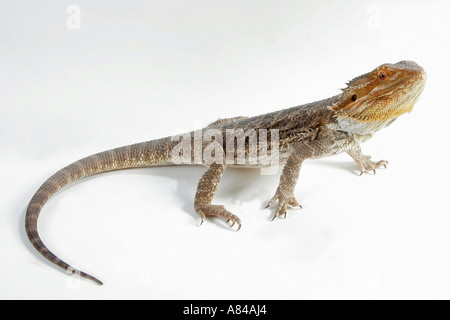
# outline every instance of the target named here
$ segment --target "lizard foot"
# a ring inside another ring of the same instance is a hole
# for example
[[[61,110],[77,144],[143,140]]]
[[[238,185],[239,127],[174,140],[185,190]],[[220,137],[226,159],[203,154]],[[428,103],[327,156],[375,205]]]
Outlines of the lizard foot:
[[[286,218],[287,213],[286,211],[288,207],[288,206],[301,209],[302,207],[295,198],[294,196],[287,196],[278,190],[277,191],[268,204],[265,208],[269,208],[276,200],[278,200],[278,204],[274,215],[272,219],[272,221],[276,218],[282,218],[280,217]]]
[[[366,173],[372,171],[375,176],[376,173],[376,169],[380,168],[380,167],[384,166],[384,168],[387,168],[388,161],[384,160],[378,161],[372,161],[368,155],[367,158],[360,162],[358,165],[361,171],[360,173],[360,177],[363,173]]]
[[[237,224],[237,227],[236,232],[237,230],[238,232],[241,227],[241,220],[237,216],[226,210],[224,206],[222,205],[214,205],[208,204],[210,205],[202,205],[195,208],[197,213],[199,214],[202,220],[201,219],[201,224],[203,224],[204,219],[207,217],[219,217],[227,219],[226,223],[231,222],[230,228]]]

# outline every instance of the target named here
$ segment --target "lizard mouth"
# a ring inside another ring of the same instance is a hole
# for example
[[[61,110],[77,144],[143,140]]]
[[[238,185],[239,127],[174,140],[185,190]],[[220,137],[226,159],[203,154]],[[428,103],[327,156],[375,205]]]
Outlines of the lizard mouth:
[[[410,74],[403,83],[399,83],[397,87],[392,90],[393,101],[392,106],[385,106],[391,111],[387,113],[388,117],[392,118],[396,118],[404,113],[411,112],[413,107],[417,101],[422,92],[424,88],[426,83],[427,75],[423,68],[414,62],[410,61],[403,61],[396,64],[397,65],[405,65],[410,68]]]

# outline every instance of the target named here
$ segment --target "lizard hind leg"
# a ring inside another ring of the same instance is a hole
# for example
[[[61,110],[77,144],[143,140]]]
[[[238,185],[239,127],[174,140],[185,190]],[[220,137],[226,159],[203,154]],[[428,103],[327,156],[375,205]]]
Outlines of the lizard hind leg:
[[[225,170],[225,165],[221,164],[212,164],[209,168],[203,175],[199,181],[194,202],[194,208],[201,218],[201,225],[206,217],[218,217],[227,219],[227,223],[231,222],[231,228],[237,223],[237,232],[241,227],[241,220],[237,216],[226,210],[223,205],[215,205],[211,204],[212,200],[220,182],[222,176]]]

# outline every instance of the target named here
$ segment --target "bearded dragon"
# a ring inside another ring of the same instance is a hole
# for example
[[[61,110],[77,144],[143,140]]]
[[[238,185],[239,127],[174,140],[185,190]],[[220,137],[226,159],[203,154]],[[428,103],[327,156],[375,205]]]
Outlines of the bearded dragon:
[[[316,159],[345,152],[353,158],[362,174],[387,165],[386,160],[374,161],[361,151],[360,144],[373,136],[375,132],[392,124],[399,116],[412,110],[424,87],[426,80],[426,74],[423,68],[413,61],[402,61],[395,64],[384,64],[350,81],[341,93],[330,98],[258,116],[220,119],[200,131],[200,135],[195,132],[188,133],[188,150],[183,150],[183,156],[195,164],[204,164],[208,168],[199,181],[194,201],[194,207],[202,221],[208,217],[220,217],[237,226],[237,231],[241,226],[241,220],[221,205],[212,204],[213,198],[225,169],[229,167],[245,167],[258,168],[267,166],[267,162],[260,159],[238,163],[234,162],[244,146],[244,156],[250,156],[256,152],[265,151],[272,155],[277,149],[279,164],[283,166],[278,188],[268,203],[267,208],[277,202],[274,217],[286,216],[288,206],[300,206],[294,195],[294,190],[303,161],[307,159]],[[42,241],[38,233],[37,224],[39,215],[45,203],[59,190],[70,183],[88,176],[114,170],[133,168],[179,165],[173,156],[175,149],[179,151],[180,140],[170,137],[135,144],[98,153],[79,160],[58,171],[42,184],[32,198],[27,208],[25,222],[26,233],[34,248],[43,256],[56,265],[102,285],[100,280],[82,271],[75,269],[52,253]],[[221,140],[231,129],[240,130],[240,136],[244,131],[244,145],[235,150],[234,145]],[[271,137],[277,135],[278,141],[273,140],[263,143],[245,134],[251,130],[253,134],[260,135],[261,129],[269,132]],[[213,138],[205,139],[204,133],[213,130]],[[207,161],[204,155],[209,152],[215,161]],[[256,142],[256,149],[250,150],[250,141]],[[222,137],[216,133],[223,133]]]

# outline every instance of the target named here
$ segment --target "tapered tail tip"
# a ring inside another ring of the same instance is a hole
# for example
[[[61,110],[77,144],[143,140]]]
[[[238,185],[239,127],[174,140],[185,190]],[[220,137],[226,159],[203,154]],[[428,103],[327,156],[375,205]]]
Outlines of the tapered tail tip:
[[[98,284],[99,285],[103,285],[103,282],[96,278],[84,272],[70,266],[66,269],[69,274],[78,275],[79,277],[87,279],[92,281]]]
[[[96,278],[90,275],[83,272],[80,272],[81,277],[88,279],[98,284],[99,285],[103,285],[103,282]]]
[[[98,279],[94,277],[90,277],[89,279],[93,281],[99,285],[102,286],[103,284],[103,282]]]

